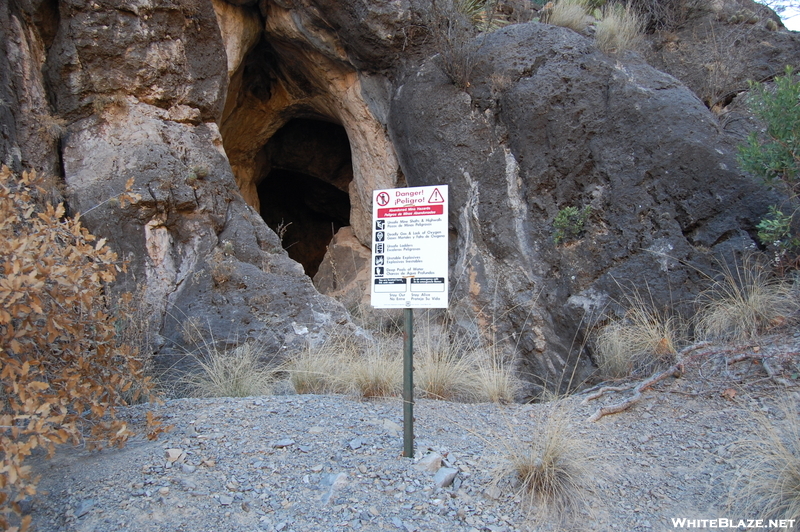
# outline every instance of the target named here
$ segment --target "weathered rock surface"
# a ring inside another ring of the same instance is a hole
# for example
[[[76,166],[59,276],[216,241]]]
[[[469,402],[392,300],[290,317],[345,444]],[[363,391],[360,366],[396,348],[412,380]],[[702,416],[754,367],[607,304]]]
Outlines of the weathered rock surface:
[[[257,340],[268,354],[294,349],[348,322],[342,306],[319,294],[298,264],[288,258],[279,241],[257,213],[246,205],[235,183],[216,121],[221,118],[227,87],[228,60],[211,2],[113,2],[94,4],[67,1],[60,4],[61,23],[45,64],[59,115],[70,119],[61,154],[71,208],[82,215],[92,231],[105,237],[130,263],[130,272],[122,283],[126,288],[143,287],[149,317],[162,353],[193,351],[207,343],[238,344]],[[141,197],[129,204],[117,198],[133,178],[133,191]]]
[[[708,270],[712,257],[753,246],[750,234],[771,198],[737,171],[732,148],[701,101],[675,79],[646,65],[636,56],[610,58],[597,51],[591,41],[567,29],[535,23],[511,26],[483,40],[467,92],[458,90],[443,73],[425,24],[428,3],[421,0],[138,0],[22,0],[0,4],[0,146],[3,162],[64,177],[71,211],[82,212],[89,229],[108,239],[131,265],[119,288],[143,287],[146,308],[161,354],[191,350],[204,341],[262,341],[269,352],[288,351],[349,322],[342,305],[318,293],[305,273],[318,272],[315,286],[352,306],[363,305],[368,276],[372,189],[448,182],[451,195],[452,313],[463,327],[477,328],[521,354],[520,370],[533,384],[528,393],[584,377],[590,364],[582,348],[586,322],[631,285],[651,292],[654,302],[689,301],[699,288],[697,268]],[[579,238],[555,245],[552,223],[561,208],[592,206],[586,230]],[[796,54],[796,39],[790,33],[768,31],[775,54],[759,40],[747,74]],[[664,65],[678,72],[685,47],[661,53]],[[281,248],[296,243],[303,262],[302,267]],[[130,178],[138,200],[119,200]],[[302,219],[290,219],[293,202],[307,209]],[[526,2],[507,2],[513,12],[524,11]],[[283,242],[272,229],[291,227]]]
[[[797,33],[786,30],[778,17],[768,8],[751,0],[726,0],[711,2],[692,2],[685,20],[678,27],[648,35],[644,56],[651,65],[678,78],[705,102],[707,106],[721,110],[738,94],[748,89],[748,80],[764,81],[782,72],[786,65],[797,65],[800,54],[800,38]]]
[[[397,84],[389,125],[408,184],[427,185],[444,182],[450,185],[453,309],[469,326],[482,325],[522,352],[522,371],[548,387],[584,377],[580,368],[574,369],[586,324],[614,300],[621,301],[625,290],[644,290],[658,305],[691,300],[699,287],[697,269],[709,271],[709,254],[720,254],[754,245],[747,232],[765,211],[770,198],[759,185],[737,173],[734,152],[720,131],[715,118],[685,86],[632,57],[624,63],[597,52],[590,41],[569,30],[537,24],[512,26],[488,36],[482,45],[469,92],[458,91],[444,74],[435,57]],[[561,208],[590,206],[593,210],[584,235],[575,241],[555,245],[552,222]]]

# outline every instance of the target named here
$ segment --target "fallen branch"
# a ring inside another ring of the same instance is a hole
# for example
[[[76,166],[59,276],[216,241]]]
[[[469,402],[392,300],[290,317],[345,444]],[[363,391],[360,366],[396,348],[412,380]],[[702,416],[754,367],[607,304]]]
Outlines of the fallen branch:
[[[588,420],[593,422],[597,421],[606,415],[617,413],[626,410],[641,400],[643,391],[660,381],[670,376],[680,376],[683,372],[684,364],[691,359],[699,356],[709,354],[711,351],[704,351],[697,353],[698,350],[710,346],[711,342],[700,342],[682,349],[676,356],[677,362],[665,370],[652,376],[644,381],[635,386],[633,395],[623,401],[599,408]],[[587,397],[583,402],[585,405],[589,401],[600,397],[608,392],[628,389],[621,387],[604,387]]]
[[[594,422],[606,415],[618,413],[627,409],[642,398],[642,391],[663,379],[670,376],[681,376],[683,363],[679,363],[674,365],[662,372],[652,376],[635,387],[633,395],[624,401],[600,408],[588,420]]]

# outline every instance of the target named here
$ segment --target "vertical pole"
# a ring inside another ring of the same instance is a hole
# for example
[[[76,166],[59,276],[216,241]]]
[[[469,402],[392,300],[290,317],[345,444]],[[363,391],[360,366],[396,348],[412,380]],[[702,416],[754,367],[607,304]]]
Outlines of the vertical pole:
[[[404,311],[404,375],[403,394],[404,416],[404,448],[403,457],[414,458],[413,404],[414,404],[413,391],[413,309],[407,307]]]

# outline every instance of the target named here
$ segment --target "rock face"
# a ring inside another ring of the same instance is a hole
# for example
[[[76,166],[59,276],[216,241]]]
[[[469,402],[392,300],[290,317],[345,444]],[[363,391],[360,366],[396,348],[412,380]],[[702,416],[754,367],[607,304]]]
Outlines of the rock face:
[[[648,36],[644,55],[651,65],[678,78],[699,96],[708,106],[719,112],[739,94],[748,89],[748,80],[766,81],[776,74],[782,73],[786,65],[796,65],[800,50],[800,41],[795,33],[786,30],[778,17],[768,8],[751,0],[721,0],[713,2],[688,2],[690,7],[677,27],[656,32]]]
[[[690,301],[700,285],[696,270],[709,271],[709,254],[720,254],[754,245],[748,233],[769,202],[769,197],[758,185],[737,173],[734,153],[713,117],[691,91],[670,76],[659,72],[633,57],[623,63],[597,52],[588,40],[567,29],[531,24],[511,26],[488,36],[480,49],[469,91],[458,91],[444,74],[437,58],[430,59],[398,83],[391,109],[390,129],[409,185],[450,184],[454,310],[470,326],[477,320],[497,338],[505,338],[522,353],[522,370],[540,384],[556,389],[584,376],[574,364],[583,344],[582,331],[607,305],[624,300],[623,291],[643,290],[658,305]],[[556,245],[553,222],[562,208],[592,208],[582,237]]]
[[[88,228],[107,239],[131,265],[119,288],[144,290],[144,312],[156,333],[155,347],[161,354],[184,353],[212,343],[228,345],[258,340],[265,353],[280,355],[350,324],[342,305],[318,293],[300,265],[290,259],[261,217],[246,204],[236,184],[218,127],[227,95],[229,60],[211,1],[107,1],[41,2],[55,7],[55,31],[46,46],[29,26],[27,42],[15,32],[3,40],[9,58],[28,60],[4,75],[22,80],[13,99],[24,112],[28,94],[49,86],[55,114],[65,120],[66,128],[59,153],[51,151],[50,158],[60,158],[71,211],[81,212]],[[21,27],[34,16],[4,7],[5,31]],[[130,178],[138,198],[132,204],[118,199]],[[16,142],[28,149],[36,147],[19,138],[30,128],[16,121]],[[21,163],[46,168],[46,163],[36,164],[22,152]],[[45,99],[38,103],[40,113],[50,111]],[[46,82],[32,75],[44,69]],[[39,56],[29,51],[40,47]]]
[[[167,358],[210,341],[232,344],[259,340],[270,353],[288,352],[351,324],[343,306],[317,289],[355,308],[367,302],[372,189],[409,185],[450,184],[452,315],[463,328],[477,329],[520,355],[520,370],[531,383],[530,395],[545,387],[563,390],[586,375],[591,364],[583,343],[587,323],[631,286],[649,290],[655,302],[689,301],[699,288],[697,269],[708,270],[711,258],[754,245],[749,233],[772,199],[737,171],[733,151],[703,103],[674,78],[646,66],[638,56],[610,58],[595,50],[591,41],[567,29],[535,23],[514,25],[478,41],[474,68],[466,90],[459,90],[444,73],[430,34],[430,3],[422,0],[23,0],[0,3],[0,118],[2,159],[15,168],[31,167],[64,179],[70,210],[81,213],[90,229],[109,241],[131,265],[118,289],[142,288],[158,354]],[[562,242],[555,242],[553,222],[566,207],[591,208],[587,223]],[[504,3],[510,17],[530,8],[524,0]],[[130,180],[137,197],[133,202],[119,200]]]

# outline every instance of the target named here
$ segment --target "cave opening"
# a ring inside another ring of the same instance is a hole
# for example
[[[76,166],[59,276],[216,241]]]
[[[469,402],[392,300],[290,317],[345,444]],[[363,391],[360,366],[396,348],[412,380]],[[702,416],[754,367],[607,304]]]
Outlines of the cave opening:
[[[350,143],[344,127],[321,117],[308,118],[295,118],[289,121],[270,138],[260,154],[261,170],[256,180],[261,217],[279,236],[290,257],[302,265],[306,274],[313,278],[317,272],[333,236],[340,228],[350,224],[350,210],[349,187],[353,177]]]

